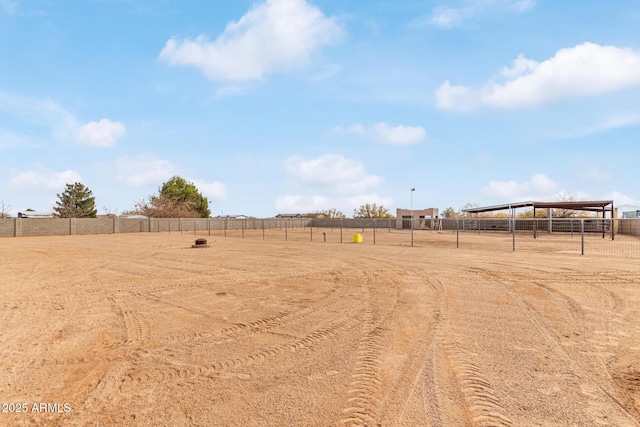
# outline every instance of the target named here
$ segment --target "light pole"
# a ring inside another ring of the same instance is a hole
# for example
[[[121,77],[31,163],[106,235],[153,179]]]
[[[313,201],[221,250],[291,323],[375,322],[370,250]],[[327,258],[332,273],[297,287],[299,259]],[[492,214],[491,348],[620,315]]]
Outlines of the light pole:
[[[411,193],[410,216],[411,236],[411,245],[413,248],[414,244],[413,225],[413,193],[415,190],[415,188],[411,188]]]

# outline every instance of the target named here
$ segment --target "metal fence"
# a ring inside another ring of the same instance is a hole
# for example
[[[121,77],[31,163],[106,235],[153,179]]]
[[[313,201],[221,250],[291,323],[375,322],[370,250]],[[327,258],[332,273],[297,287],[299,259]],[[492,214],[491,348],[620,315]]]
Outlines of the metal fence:
[[[190,234],[194,236],[212,236],[266,240],[303,241],[330,243],[351,243],[357,240],[364,244],[487,250],[506,252],[511,251],[550,252],[582,255],[589,254],[640,258],[640,218],[618,219],[577,218],[563,219],[511,219],[481,218],[447,219],[360,219],[260,218],[157,219],[141,218],[53,219],[35,219],[14,218],[0,220],[0,237],[23,236],[130,233],[150,232]]]

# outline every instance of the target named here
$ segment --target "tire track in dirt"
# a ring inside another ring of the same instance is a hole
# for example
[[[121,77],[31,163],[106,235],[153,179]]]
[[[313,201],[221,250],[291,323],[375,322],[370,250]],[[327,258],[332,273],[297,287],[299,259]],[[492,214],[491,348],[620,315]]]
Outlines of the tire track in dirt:
[[[457,425],[492,426],[504,427],[515,425],[490,381],[491,376],[482,369],[482,362],[487,356],[471,351],[467,345],[475,340],[473,334],[479,333],[478,326],[485,323],[476,317],[486,315],[481,306],[487,304],[490,299],[478,299],[478,308],[468,306],[469,299],[477,297],[469,291],[478,292],[478,284],[477,275],[472,271],[467,270],[456,272],[452,275],[444,275],[436,283],[442,299],[440,306],[440,321],[436,330],[433,345],[429,350],[431,356],[427,362],[433,371],[424,373],[433,389],[430,394],[433,400],[430,404],[432,412],[430,418],[434,425]],[[467,316],[473,319],[473,323],[468,323]],[[487,328],[492,320],[487,318]]]
[[[578,377],[588,383],[582,385],[582,393],[585,397],[593,415],[599,423],[611,423],[613,415],[608,412],[601,396],[606,396],[606,400],[629,419],[636,419],[638,413],[628,395],[620,395],[615,385],[615,381],[611,376],[604,361],[597,356],[597,351],[584,339],[580,340],[583,345],[591,348],[588,354],[593,354],[597,361],[600,369],[594,370],[592,366],[586,366],[576,351],[572,351],[569,347],[564,344],[563,340],[542,314],[517,291],[508,284],[502,283],[509,293],[514,299],[531,323],[535,325],[538,331],[542,332],[549,342],[553,343],[555,348],[565,356],[573,370],[579,373]],[[593,373],[602,372],[609,381],[604,381]],[[555,292],[549,292],[562,300],[569,297]],[[570,310],[564,310],[569,312],[569,316],[562,317],[564,322],[574,318]],[[621,420],[618,413],[616,419]]]
[[[341,411],[343,418],[339,421],[343,425],[351,426],[356,425],[378,425],[383,404],[382,386],[383,378],[381,355],[383,350],[382,339],[384,332],[381,326],[380,308],[376,302],[372,302],[367,288],[366,290],[365,307],[362,324],[363,335],[358,346],[355,368],[350,378],[354,378],[349,385],[348,398],[349,406]]]
[[[220,338],[238,338],[242,336],[266,333],[274,329],[306,318],[312,315],[322,314],[333,306],[338,304],[343,301],[340,295],[335,295],[336,289],[333,289],[330,294],[323,299],[319,304],[315,303],[311,306],[302,308],[297,310],[285,311],[266,317],[261,318],[247,323],[240,323],[217,331],[199,332],[195,332],[187,334],[174,335],[166,338],[166,342],[187,342],[187,341],[213,337]]]
[[[209,363],[205,365],[187,365],[181,362],[167,366],[157,366],[150,369],[133,367],[123,376],[119,388],[130,388],[142,382],[151,381],[155,383],[163,384],[176,379],[194,379],[203,377],[228,379],[232,378],[249,379],[250,375],[243,373],[231,372],[227,370],[236,370],[263,363],[276,359],[271,363],[277,363],[277,360],[285,355],[307,350],[311,350],[327,341],[338,339],[342,334],[356,326],[359,322],[357,317],[348,317],[344,316],[327,327],[314,330],[303,337],[286,343],[270,347],[241,356],[230,359]]]
[[[433,371],[434,367],[432,359],[428,354],[433,351],[434,337],[442,319],[442,300],[444,292],[444,288],[441,282],[434,278],[428,277],[410,277],[402,279],[403,288],[408,290],[427,287],[431,292],[425,296],[429,302],[428,306],[429,310],[423,309],[423,319],[413,318],[421,332],[416,338],[402,366],[401,372],[391,389],[391,395],[385,400],[384,410],[381,417],[383,425],[401,425],[408,407],[418,394],[421,398],[422,419],[432,419],[437,426],[437,412],[430,408],[434,403],[428,404],[425,400],[423,390],[419,389],[419,385],[423,385],[425,380],[424,376],[425,370]]]
[[[445,329],[439,332],[439,342],[449,369],[456,381],[466,404],[465,411],[471,424],[479,426],[494,426],[503,427],[512,426],[513,422],[507,415],[490,383],[485,376],[476,360],[478,355],[467,350],[460,342],[453,330]]]
[[[613,355],[623,332],[617,327],[612,329],[611,322],[622,323],[623,319],[621,312],[626,304],[622,298],[606,287],[612,284],[607,273],[585,275],[572,271],[562,273],[529,267],[517,266],[528,273],[513,272],[508,274],[497,271],[489,271],[482,269],[473,269],[474,273],[486,277],[503,286],[519,298],[520,304],[525,304],[530,311],[527,315],[531,319],[531,314],[535,313],[537,325],[543,327],[546,335],[592,385],[584,385],[583,395],[587,396],[594,413],[601,415],[600,419],[604,422],[607,418],[603,412],[601,399],[597,395],[597,390],[605,394],[610,401],[628,415],[636,419],[640,419],[640,412],[635,402],[637,398],[634,393],[628,393],[628,389],[619,384],[604,355]],[[570,285],[569,289],[586,286],[594,290],[603,297],[597,302],[605,307],[606,316],[594,316],[605,330],[592,332],[586,325],[588,315],[582,308],[581,304],[557,287]],[[622,280],[634,284],[638,282],[629,276],[624,276]],[[542,292],[537,294],[531,292],[530,284]],[[549,321],[556,318],[555,327]],[[619,332],[613,337],[612,330]],[[518,283],[528,283],[527,287]],[[533,298],[532,303],[526,300]]]

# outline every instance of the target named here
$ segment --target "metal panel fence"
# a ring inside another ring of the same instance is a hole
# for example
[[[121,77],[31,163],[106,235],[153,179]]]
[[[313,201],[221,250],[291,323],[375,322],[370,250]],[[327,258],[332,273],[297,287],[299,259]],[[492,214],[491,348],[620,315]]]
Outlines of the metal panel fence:
[[[409,225],[395,219],[322,219],[300,218],[285,219],[275,218],[199,218],[167,219],[131,218],[63,219],[12,218],[0,220],[0,237],[154,232],[269,240],[325,242],[330,243],[353,243],[355,234],[361,236],[362,244],[416,246],[414,247],[461,248],[479,250],[549,252],[583,255],[588,254],[640,258],[640,218],[618,219],[577,218],[561,219],[519,219],[471,218],[409,221]]]

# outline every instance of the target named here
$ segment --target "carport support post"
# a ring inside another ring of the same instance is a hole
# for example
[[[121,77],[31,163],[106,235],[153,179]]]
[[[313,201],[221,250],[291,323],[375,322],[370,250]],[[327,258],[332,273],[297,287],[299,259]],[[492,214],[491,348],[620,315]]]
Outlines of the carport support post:
[[[515,251],[515,219],[512,218],[510,221],[511,222],[512,230],[512,249],[514,253]]]
[[[584,220],[583,218],[580,222],[581,236],[581,255],[584,255]]]

